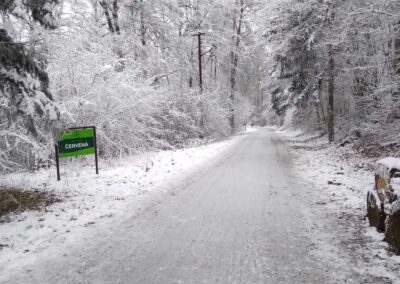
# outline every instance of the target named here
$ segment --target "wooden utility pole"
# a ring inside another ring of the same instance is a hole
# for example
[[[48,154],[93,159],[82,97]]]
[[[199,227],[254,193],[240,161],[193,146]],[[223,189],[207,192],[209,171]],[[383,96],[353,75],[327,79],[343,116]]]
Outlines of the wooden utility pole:
[[[205,33],[203,32],[199,32],[195,34],[192,34],[192,36],[197,36],[198,40],[198,53],[199,71],[199,83],[200,93],[204,92],[203,91],[203,84],[202,67],[202,43],[201,36],[205,35]]]
[[[231,110],[230,123],[232,135],[235,130],[235,101],[236,81],[237,71],[239,62],[239,58],[237,53],[236,53],[239,49],[241,43],[242,27],[244,16],[244,14],[246,7],[244,0],[235,0],[235,5],[234,16],[232,20],[233,26],[233,30],[235,34],[232,37],[233,44],[230,56],[231,56],[230,79],[230,96]]]
[[[192,36],[197,36],[198,40],[198,54],[199,74],[199,82],[200,96],[203,92],[203,87],[202,60],[202,43],[201,36],[205,35],[205,33],[203,32],[199,32],[195,34],[192,34]],[[200,124],[200,128],[202,129],[204,125],[204,114],[203,101],[201,104],[201,111]]]

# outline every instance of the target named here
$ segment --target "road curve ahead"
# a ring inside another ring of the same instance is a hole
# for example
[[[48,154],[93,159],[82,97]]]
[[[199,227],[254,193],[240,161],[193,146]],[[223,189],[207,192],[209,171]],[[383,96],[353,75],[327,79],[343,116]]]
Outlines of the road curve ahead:
[[[187,180],[186,185],[149,207],[138,215],[128,218],[121,224],[116,225],[109,234],[92,240],[88,243],[70,252],[68,257],[39,261],[29,274],[16,276],[13,280],[19,283],[291,283],[329,283],[329,277],[327,271],[310,252],[313,245],[308,233],[310,220],[307,214],[307,194],[298,184],[297,179],[292,172],[290,150],[270,130],[262,129],[256,132],[245,134],[214,161],[210,161],[210,166],[200,174]]]

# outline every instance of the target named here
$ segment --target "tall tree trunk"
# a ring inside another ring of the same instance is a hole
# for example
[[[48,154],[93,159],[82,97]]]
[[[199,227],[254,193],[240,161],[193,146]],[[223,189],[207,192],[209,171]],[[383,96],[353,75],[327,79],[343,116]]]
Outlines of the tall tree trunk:
[[[394,75],[399,81],[400,71],[400,21],[394,25],[394,58],[393,63],[394,71]],[[400,84],[397,84],[397,89],[396,91],[392,93],[392,102],[394,107],[397,108],[400,104]]]
[[[120,29],[118,15],[118,9],[119,11],[118,4],[118,0],[113,0],[113,6],[112,13],[114,22],[115,30],[118,35],[120,34]]]
[[[109,11],[108,5],[106,1],[104,0],[100,1],[99,2],[102,7],[107,21],[108,27],[111,33],[114,33],[114,29],[111,18]]]
[[[236,76],[238,60],[236,55],[233,50],[231,53],[231,62],[230,81],[230,95],[231,109],[230,124],[232,132],[234,131],[235,125],[235,96],[236,80]]]
[[[210,58],[211,56],[210,72],[211,76],[214,80],[215,83],[217,79],[217,47],[214,43],[212,46],[211,53]]]
[[[189,83],[189,88],[193,88],[193,77],[192,73],[193,67],[193,60],[194,54],[193,49],[191,49],[190,58],[189,60],[190,64],[190,68],[191,68],[189,72],[189,78],[188,85]]]
[[[203,82],[202,57],[202,43],[201,36],[205,34],[203,33],[199,33],[197,34],[198,42],[198,60],[199,78],[199,83],[200,95],[203,91]]]
[[[325,124],[327,122],[325,114],[324,106],[322,102],[319,104],[321,110],[322,120]]]
[[[319,111],[318,104],[315,105],[316,116],[317,118],[317,123],[319,127],[321,120]]]
[[[331,144],[334,140],[335,136],[334,127],[334,121],[335,117],[334,112],[334,96],[335,74],[335,64],[333,50],[331,43],[328,46],[328,54],[329,58],[328,67],[328,105],[327,109],[328,115],[328,120],[327,124],[328,132],[328,139]]]
[[[144,17],[144,5],[143,0],[141,0],[140,9],[140,30],[141,42],[144,47],[146,44],[146,29]]]
[[[322,115],[322,119],[325,123],[325,117],[322,103],[321,98],[323,83],[323,78],[319,78],[317,84],[318,97],[318,101],[316,105],[315,106],[316,109],[318,126],[322,125],[321,124],[321,115]],[[319,108],[321,108],[321,110],[322,114],[320,114],[320,112]],[[319,73],[317,76],[320,77]]]
[[[333,142],[335,138],[335,133],[334,129],[335,125],[334,99],[335,77],[335,67],[334,52],[333,48],[332,43],[327,44],[328,54],[328,94],[327,117],[327,123],[328,139],[329,143]],[[333,28],[333,24],[335,17],[334,8],[335,4],[335,0],[327,2],[327,13],[326,18],[328,25],[328,27],[331,31]]]
[[[230,92],[231,112],[230,121],[231,131],[234,132],[235,128],[235,99],[236,83],[236,79],[238,64],[239,59],[237,54],[240,44],[241,40],[240,38],[241,34],[241,30],[244,13],[244,0],[235,0],[235,11],[233,21],[233,30],[235,31],[235,35],[233,37],[233,41],[234,45],[231,52],[231,59],[230,82]],[[237,10],[240,6],[238,18],[237,20]]]

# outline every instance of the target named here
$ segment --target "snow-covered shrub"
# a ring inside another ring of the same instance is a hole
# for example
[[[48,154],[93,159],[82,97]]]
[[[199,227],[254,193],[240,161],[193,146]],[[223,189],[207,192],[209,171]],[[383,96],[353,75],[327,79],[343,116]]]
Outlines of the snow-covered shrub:
[[[158,101],[151,107],[152,111],[146,114],[147,120],[143,121],[146,128],[151,138],[148,146],[152,146],[158,148],[169,148],[182,145],[189,139],[198,138],[200,131],[198,122],[200,110],[198,106],[198,95],[193,93],[183,93],[171,91],[165,92],[158,92]]]
[[[249,122],[250,118],[251,115],[253,111],[253,107],[250,102],[246,97],[239,95],[238,94],[235,98],[235,124],[238,129],[240,129]]]
[[[85,39],[80,35],[73,33],[65,37],[54,36],[58,39],[48,43],[51,51],[50,62],[51,86],[55,95],[66,127],[85,126],[93,125],[97,126],[99,149],[100,155],[104,157],[113,157],[149,149],[167,149],[178,146],[184,145],[186,141],[197,138],[202,135],[213,136],[227,136],[226,114],[215,94],[211,96],[207,95],[206,106],[204,113],[204,134],[201,128],[201,97],[198,92],[191,89],[167,86],[156,81],[148,72],[143,63],[137,60],[129,45],[123,39],[110,36],[104,37],[97,36],[93,32]]]
[[[230,134],[229,114],[229,106],[228,102],[227,97],[223,97],[217,92],[205,92],[202,96],[201,100],[202,104],[203,126],[203,135],[208,136],[214,136],[215,138],[219,138],[227,136]]]

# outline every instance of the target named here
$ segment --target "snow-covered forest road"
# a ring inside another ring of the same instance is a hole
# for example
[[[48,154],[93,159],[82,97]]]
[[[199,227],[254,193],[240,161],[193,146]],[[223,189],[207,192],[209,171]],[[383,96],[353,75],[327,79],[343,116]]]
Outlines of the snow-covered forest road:
[[[315,203],[315,189],[308,186],[292,168],[292,151],[273,131],[262,129],[255,132],[244,134],[201,169],[187,177],[181,185],[160,196],[143,211],[114,224],[108,230],[95,234],[95,238],[88,239],[68,248],[65,254],[38,259],[28,268],[11,271],[5,280],[0,277],[0,283],[335,283],[334,275],[344,273],[337,271],[313,252],[315,231],[313,213],[316,209],[322,212],[323,208]],[[322,224],[321,228],[329,230],[330,224]]]
[[[264,0],[196,0],[0,0],[0,284],[51,283],[269,283],[400,284],[400,226],[395,225],[400,204],[399,176],[400,141],[400,0]],[[370,221],[385,229],[385,235],[369,225]]]
[[[15,276],[11,280],[21,283],[42,282],[51,283],[223,283],[324,283],[324,276],[315,259],[308,254],[311,243],[307,236],[308,218],[303,213],[307,204],[307,191],[296,185],[296,178],[291,174],[289,149],[269,132],[264,130],[249,134],[210,163],[212,166],[187,180],[187,185],[147,209],[141,215],[130,218],[107,234],[78,247],[66,257],[55,256],[51,259],[41,259],[27,274]]]

